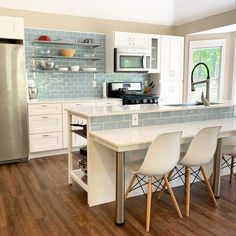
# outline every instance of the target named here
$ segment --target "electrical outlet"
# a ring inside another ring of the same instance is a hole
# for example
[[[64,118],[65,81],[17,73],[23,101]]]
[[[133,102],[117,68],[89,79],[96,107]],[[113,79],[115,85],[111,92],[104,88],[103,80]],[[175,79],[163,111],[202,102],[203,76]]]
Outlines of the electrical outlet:
[[[236,105],[234,108],[234,116],[236,116]]]
[[[139,121],[138,114],[132,114],[132,126],[137,126]]]
[[[148,81],[146,79],[144,83],[145,87],[148,86]]]
[[[93,81],[93,87],[95,88],[97,85],[96,81],[94,79]]]

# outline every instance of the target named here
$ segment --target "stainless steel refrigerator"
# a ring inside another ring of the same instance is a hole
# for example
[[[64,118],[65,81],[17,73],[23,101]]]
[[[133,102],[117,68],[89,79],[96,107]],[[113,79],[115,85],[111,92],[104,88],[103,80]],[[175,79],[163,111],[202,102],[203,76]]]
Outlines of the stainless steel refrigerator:
[[[25,69],[24,46],[21,42],[9,40],[9,41],[0,39],[0,164],[28,161],[28,151],[27,104],[26,75]]]

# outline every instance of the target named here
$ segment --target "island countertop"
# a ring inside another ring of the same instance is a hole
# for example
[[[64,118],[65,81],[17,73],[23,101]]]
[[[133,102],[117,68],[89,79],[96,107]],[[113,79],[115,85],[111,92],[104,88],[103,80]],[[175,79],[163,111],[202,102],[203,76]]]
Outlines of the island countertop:
[[[177,106],[179,107],[163,105],[151,104],[126,105],[122,105],[95,107],[83,106],[74,106],[64,109],[69,112],[79,116],[80,115],[84,117],[90,118],[91,117],[110,116],[121,115],[125,115],[137,113],[149,113],[173,111],[179,111],[203,109],[221,108],[228,107],[232,107],[236,105],[231,103],[227,101],[227,102],[216,104],[209,106],[200,105],[190,106]]]

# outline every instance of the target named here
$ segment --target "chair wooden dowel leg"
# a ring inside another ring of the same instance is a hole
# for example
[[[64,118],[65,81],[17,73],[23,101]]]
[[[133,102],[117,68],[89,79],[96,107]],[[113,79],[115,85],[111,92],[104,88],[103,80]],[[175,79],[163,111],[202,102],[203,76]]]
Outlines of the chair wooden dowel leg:
[[[133,174],[132,178],[129,184],[125,194],[125,199],[126,199],[130,191],[137,176],[136,172],[135,174]]]
[[[167,177],[165,176],[164,175],[164,180],[167,187],[169,193],[171,197],[173,203],[176,209],[177,213],[180,218],[182,218],[182,214],[178,204],[176,200],[175,196],[170,185]]]
[[[149,232],[150,226],[150,222],[151,206],[152,190],[152,177],[148,177],[148,187],[147,200],[146,215],[146,231]]]
[[[229,181],[231,184],[232,180],[233,173],[234,165],[234,156],[232,156],[231,159],[230,173],[230,179]]]
[[[218,208],[218,204],[216,200],[213,192],[207,177],[202,166],[200,168],[203,176],[204,178],[204,180],[206,184],[208,191],[213,202],[216,208],[217,206]]]
[[[186,204],[186,214],[187,218],[189,216],[190,204],[190,171],[189,167],[185,167],[185,188],[186,200],[185,198]]]
[[[165,181],[161,190],[160,190],[158,194],[157,198],[159,201],[164,193],[165,188],[166,186],[166,184]],[[174,170],[173,168],[168,174],[167,178],[168,180],[168,182],[171,177]]]

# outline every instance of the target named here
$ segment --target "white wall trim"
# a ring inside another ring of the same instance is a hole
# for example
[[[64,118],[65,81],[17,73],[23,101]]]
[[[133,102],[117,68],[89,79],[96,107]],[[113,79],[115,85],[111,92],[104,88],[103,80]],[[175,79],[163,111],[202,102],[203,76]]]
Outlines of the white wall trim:
[[[193,48],[202,47],[214,47],[220,46],[222,47],[220,75],[219,88],[219,100],[223,100],[224,84],[225,71],[225,67],[226,43],[226,39],[213,39],[211,40],[193,40],[189,41],[189,46],[188,65],[189,65],[188,72],[188,83],[187,97],[187,101],[190,101],[191,81],[192,62],[191,60],[193,55],[192,54],[192,50]]]
[[[232,89],[232,99],[231,99],[233,103],[236,103],[236,90],[235,92],[236,88],[236,38],[235,38],[234,53],[234,59],[233,74]]]

